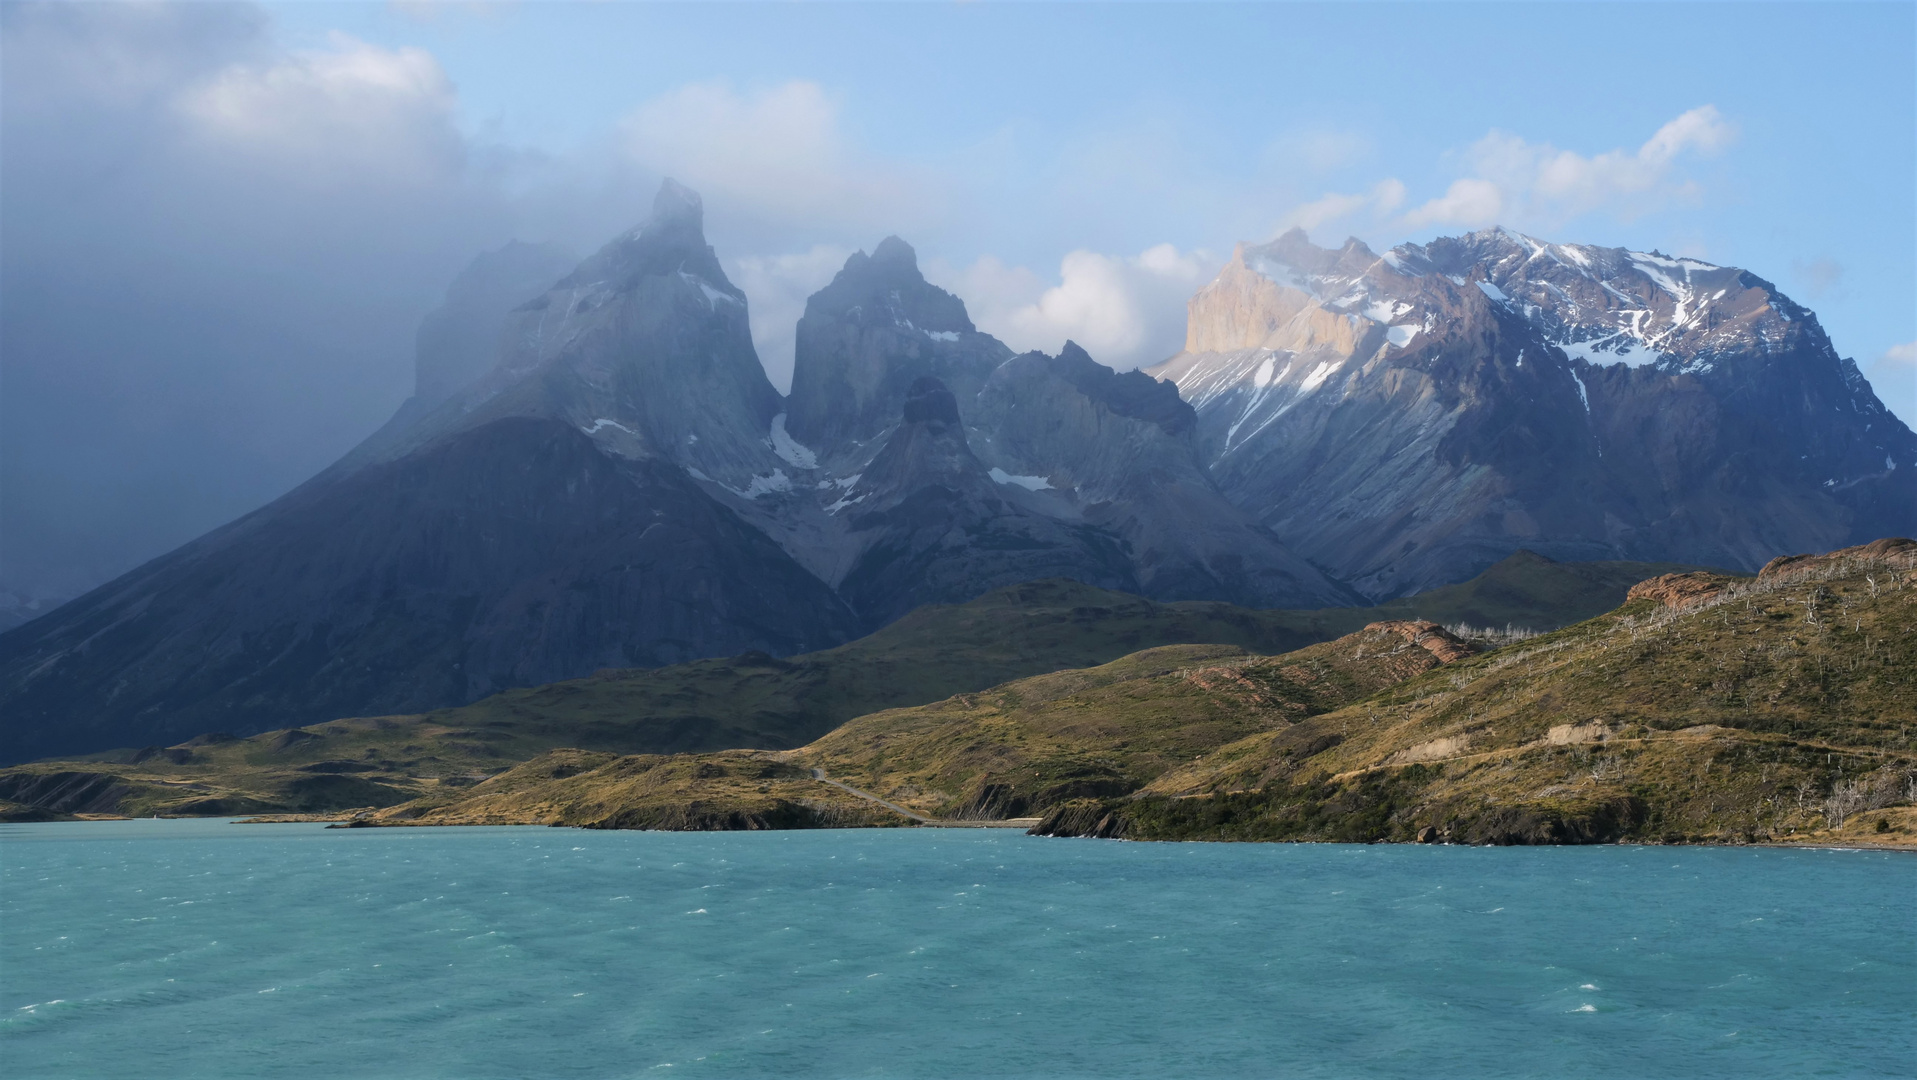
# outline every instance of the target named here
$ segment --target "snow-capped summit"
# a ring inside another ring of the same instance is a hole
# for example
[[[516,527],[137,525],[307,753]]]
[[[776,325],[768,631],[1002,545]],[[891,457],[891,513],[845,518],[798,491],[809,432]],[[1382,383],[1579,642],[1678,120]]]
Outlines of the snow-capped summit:
[[[1708,371],[1719,359],[1751,353],[1775,353],[1803,346],[1822,352],[1830,344],[1808,311],[1783,296],[1771,283],[1739,269],[1652,252],[1544,242],[1502,228],[1437,240],[1427,246],[1403,245],[1392,253],[1407,265],[1447,275],[1478,278],[1500,290],[1509,305],[1568,355],[1598,364],[1655,365],[1667,371]]]
[[[1839,356],[1813,314],[1749,271],[1659,253],[1546,242],[1500,228],[1376,253],[1357,240],[1326,250],[1295,229],[1263,245],[1240,245],[1224,270],[1189,301],[1187,347],[1152,373],[1170,379],[1198,412],[1200,441],[1214,477],[1229,496],[1294,549],[1375,597],[1458,580],[1520,546],[1558,557],[1664,559],[1753,569],[1778,550],[1817,550],[1917,530],[1917,437],[1878,401],[1852,361]]]

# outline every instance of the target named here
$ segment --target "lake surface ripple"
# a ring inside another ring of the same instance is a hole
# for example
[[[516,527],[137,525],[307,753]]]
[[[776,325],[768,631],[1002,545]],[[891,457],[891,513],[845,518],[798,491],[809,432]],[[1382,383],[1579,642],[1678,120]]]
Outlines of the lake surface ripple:
[[[676,834],[512,828],[326,830],[317,826],[155,821],[0,826],[0,1058],[9,1077],[1119,1077],[1637,1077],[1912,1076],[1917,1060],[1917,857],[1879,852],[1633,847],[1517,849],[1319,845],[1149,844],[1031,838],[1001,831],[929,830]]]

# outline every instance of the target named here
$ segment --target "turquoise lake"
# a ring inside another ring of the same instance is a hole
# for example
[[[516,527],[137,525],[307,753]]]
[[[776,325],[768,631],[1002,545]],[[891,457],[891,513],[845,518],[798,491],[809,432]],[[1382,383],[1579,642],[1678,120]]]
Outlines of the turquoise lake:
[[[1032,838],[1009,831],[925,830],[675,834],[512,828],[326,830],[317,826],[145,821],[0,826],[0,1067],[9,1078],[442,1077],[1885,1077],[1917,1074],[1917,857],[1882,852],[1648,847],[1517,849],[1319,845],[1152,844]]]

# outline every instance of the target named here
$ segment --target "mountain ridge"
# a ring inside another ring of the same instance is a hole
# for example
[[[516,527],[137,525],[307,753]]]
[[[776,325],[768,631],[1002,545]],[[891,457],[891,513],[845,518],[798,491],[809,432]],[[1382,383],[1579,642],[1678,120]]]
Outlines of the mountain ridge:
[[[1746,271],[1645,253],[1549,244],[1497,229],[1374,253],[1355,239],[1337,250],[1318,248],[1296,229],[1265,245],[1239,245],[1230,264],[1191,301],[1186,351],[1150,371],[1177,383],[1199,413],[1200,440],[1219,486],[1290,545],[1374,599],[1423,587],[1524,546],[1566,559],[1658,557],[1752,569],[1782,550],[1820,549],[1912,530],[1917,504],[1917,437],[1876,399],[1852,362],[1838,356],[1812,314]]]
[[[1664,561],[1752,569],[1779,553],[1828,549],[1862,533],[1917,532],[1917,438],[1883,408],[1809,313],[1752,273],[1649,253],[1554,244],[1495,229],[1376,254],[1359,242],[1321,250],[1299,231],[1239,250],[1192,302],[1187,351],[1151,373],[1111,371],[1069,340],[1056,354],[1015,352],[973,324],[961,299],[925,281],[912,246],[895,236],[850,257],[799,320],[792,395],[774,390],[752,344],[747,302],[705,239],[701,197],[668,179],[647,220],[552,280],[550,252],[513,249],[448,293],[444,318],[421,337],[419,394],[384,429],[286,497],[0,637],[0,757],[40,756],[217,730],[253,731],[332,717],[462,704],[504,689],[621,667],[753,651],[787,655],[850,640],[926,603],[963,602],[996,587],[1056,575],[1152,597],[1302,609],[1374,601],[1465,579],[1524,548],[1564,560]],[[501,312],[514,281],[542,284]],[[445,320],[471,317],[468,337],[448,336]],[[483,365],[473,351],[490,336],[499,348]]]

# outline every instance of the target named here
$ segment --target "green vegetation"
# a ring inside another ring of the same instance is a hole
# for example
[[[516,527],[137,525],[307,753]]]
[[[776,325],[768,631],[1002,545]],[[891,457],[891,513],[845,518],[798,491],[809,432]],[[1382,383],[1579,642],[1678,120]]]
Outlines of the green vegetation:
[[[802,749],[773,753],[603,759],[533,791],[498,781],[382,813],[387,820],[609,822],[710,821],[727,812],[761,815],[768,796],[796,806],[812,769],[923,814],[948,819],[1042,816],[1037,833],[1160,839],[1575,843],[1626,839],[1657,842],[1825,842],[1917,845],[1917,559],[1917,544],[1898,542],[1795,563],[1755,580],[1704,576],[1657,584],[1609,615],[1483,653],[1431,624],[1389,623],[1272,658],[1225,646],[1161,646],[1094,667],[1035,676],[926,705],[863,715]],[[632,775],[656,776],[643,793],[629,787]],[[836,797],[814,780],[813,797]]]
[[[446,806],[486,779],[561,747],[610,755],[696,753],[738,748],[779,750],[804,745],[856,718],[982,691],[1018,679],[1102,665],[1141,650],[1194,643],[1232,647],[1206,656],[1206,665],[1227,666],[1347,634],[1376,619],[1414,614],[1440,622],[1546,628],[1616,605],[1632,582],[1675,567],[1632,563],[1561,564],[1520,552],[1473,580],[1372,609],[1253,611],[1218,603],[1163,604],[1059,579],[1012,586],[965,604],[925,607],[857,643],[783,660],[755,653],[645,670],[603,671],[591,677],[502,693],[471,705],[414,716],[345,719],[241,739],[207,735],[173,747],[124,751],[0,769],[0,820],[65,815],[332,813],[417,800]],[[1146,751],[1084,751],[1092,735],[1073,735],[1030,759],[1002,798],[973,790],[982,773],[954,759],[923,776],[930,798],[907,801],[940,812],[997,812],[1053,788],[1084,793],[1129,791],[1149,778],[1133,764],[1113,773],[1105,758],[1145,761]],[[1221,718],[1215,732],[1169,736],[1154,760],[1189,756],[1251,732],[1246,715]],[[881,778],[847,735],[837,740],[822,767]],[[1331,708],[1347,699],[1292,686],[1287,718]],[[1180,715],[1172,709],[1160,721],[1175,727]]]
[[[1162,776],[1125,803],[1076,808],[1047,824],[1051,831],[1081,831],[1086,817],[1113,815],[1107,833],[1155,838],[1438,840],[1505,843],[1631,839],[1680,843],[1855,839],[1907,844],[1917,842],[1911,805],[1917,796],[1917,546],[1902,540],[1800,562],[1754,581],[1723,580],[1713,593],[1673,606],[1642,598],[1597,619],[1412,678],[1362,702],[1316,716],[1285,730],[1242,738]],[[1303,752],[1334,736],[1336,744]]]

